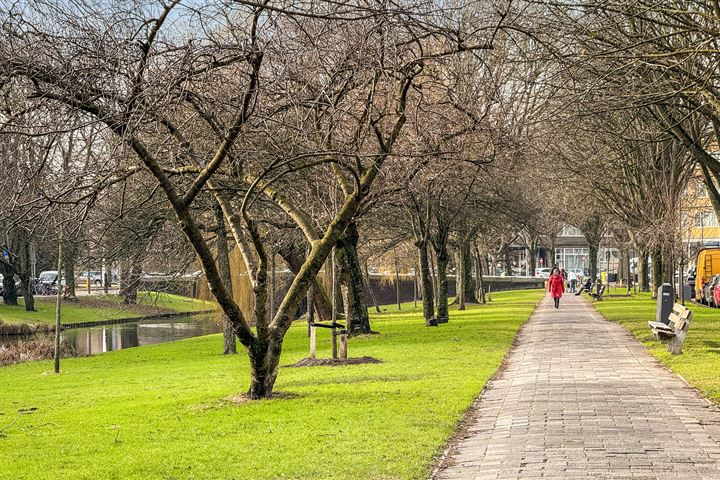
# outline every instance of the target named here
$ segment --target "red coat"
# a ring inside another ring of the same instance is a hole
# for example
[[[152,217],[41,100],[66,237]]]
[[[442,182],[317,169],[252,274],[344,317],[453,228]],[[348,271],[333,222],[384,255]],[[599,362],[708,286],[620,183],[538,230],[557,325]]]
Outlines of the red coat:
[[[564,281],[563,277],[559,274],[552,274],[548,281],[548,290],[553,298],[560,298],[564,291]]]

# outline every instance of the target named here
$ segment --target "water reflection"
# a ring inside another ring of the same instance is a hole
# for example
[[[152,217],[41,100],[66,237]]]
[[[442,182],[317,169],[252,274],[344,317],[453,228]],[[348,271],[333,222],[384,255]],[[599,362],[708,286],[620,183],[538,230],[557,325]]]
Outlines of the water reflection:
[[[145,345],[149,345],[222,332],[222,326],[206,316],[200,316],[178,319],[158,320],[75,329],[66,329],[62,335],[75,349],[77,355],[88,355]]]
[[[65,329],[61,337],[73,346],[77,355],[88,355],[145,345],[155,344],[222,332],[222,326],[207,316],[199,316],[179,319],[158,320],[75,329]]]

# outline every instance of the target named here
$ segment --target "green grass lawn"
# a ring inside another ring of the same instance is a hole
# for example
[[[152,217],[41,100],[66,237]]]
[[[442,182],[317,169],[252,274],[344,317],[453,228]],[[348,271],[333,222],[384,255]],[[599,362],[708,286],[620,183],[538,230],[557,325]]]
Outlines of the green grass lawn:
[[[225,400],[248,389],[248,370],[246,356],[220,356],[222,337],[216,335],[107,353],[98,356],[63,360],[62,375],[51,374],[52,363],[43,361],[0,368],[0,478],[25,479],[372,479],[425,479],[430,465],[485,382],[497,369],[519,329],[544,294],[542,290],[494,293],[492,305],[470,307],[461,313],[452,309],[450,324],[426,329],[418,308],[373,315],[373,327],[382,334],[350,339],[349,356],[367,355],[382,359],[384,363],[337,367],[281,368],[275,391],[290,393],[291,397],[235,404]],[[305,325],[300,321],[288,331],[281,365],[291,364],[307,356],[308,344]],[[329,333],[320,331],[318,357],[329,357]],[[6,428],[22,409],[35,409]]]
[[[103,295],[79,296],[77,302],[64,301],[62,305],[61,314],[62,323],[67,324],[71,323],[141,317],[159,313],[195,311],[213,309],[215,304],[186,297],[164,293],[150,292],[138,292],[138,306],[124,305],[119,295]],[[19,299],[21,306],[10,306],[0,303],[0,320],[7,323],[55,323],[55,301],[53,297],[36,298],[36,312],[26,312],[24,308],[22,298]]]
[[[662,363],[684,378],[716,403],[720,403],[720,321],[720,310],[698,305],[692,302],[685,303],[693,312],[693,318],[681,355],[672,355],[666,351],[666,346],[652,337],[651,331],[647,324],[649,320],[655,320],[655,300],[647,293],[628,298],[604,298],[602,302],[593,303],[603,316],[622,325],[644,344],[650,353]]]

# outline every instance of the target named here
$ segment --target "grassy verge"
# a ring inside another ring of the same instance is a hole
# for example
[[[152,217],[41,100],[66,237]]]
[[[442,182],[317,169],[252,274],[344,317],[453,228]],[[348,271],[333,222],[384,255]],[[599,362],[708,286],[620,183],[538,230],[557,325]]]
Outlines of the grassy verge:
[[[0,477],[18,479],[94,479],[98,478],[177,479],[425,479],[430,464],[488,378],[495,372],[522,323],[526,321],[542,294],[542,290],[495,293],[492,305],[471,307],[463,312],[452,311],[450,324],[426,329],[418,308],[373,315],[373,327],[382,334],[350,339],[349,356],[367,355],[382,359],[384,363],[339,367],[281,368],[276,390],[292,394],[289,398],[235,404],[225,400],[247,389],[247,362],[244,355],[220,356],[222,338],[217,335],[63,361],[62,375],[50,374],[51,364],[45,361],[0,368],[0,429],[11,423],[22,409],[34,409],[0,432]],[[308,343],[305,326],[299,322],[288,332],[281,364],[292,364],[307,355]],[[329,357],[330,340],[327,332],[319,332],[319,357]]]
[[[147,292],[140,292],[138,296],[138,305],[133,306],[123,305],[120,295],[102,295],[80,296],[77,302],[63,302],[61,319],[64,324],[125,318],[134,318],[165,313],[195,311],[213,309],[213,304],[190,298],[165,293]],[[55,302],[54,298],[36,298],[36,312],[26,312],[21,298],[19,306],[10,306],[0,303],[0,321],[8,323],[55,323]]]
[[[684,378],[716,403],[720,403],[720,377],[717,372],[720,371],[720,310],[697,305],[692,302],[685,303],[693,312],[693,320],[681,355],[672,355],[666,351],[665,345],[653,339],[646,321],[655,320],[655,302],[649,294],[639,294],[630,298],[608,298],[594,304],[598,310],[604,317],[625,327],[640,341],[645,345],[648,351],[662,363]]]

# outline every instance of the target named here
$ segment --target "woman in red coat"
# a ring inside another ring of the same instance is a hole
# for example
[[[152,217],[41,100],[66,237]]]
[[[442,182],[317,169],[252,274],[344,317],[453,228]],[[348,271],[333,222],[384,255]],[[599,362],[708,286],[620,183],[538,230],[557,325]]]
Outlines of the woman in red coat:
[[[549,279],[548,284],[548,289],[554,301],[554,305],[556,309],[559,308],[559,301],[564,291],[564,280],[557,267],[555,267],[552,274]]]

